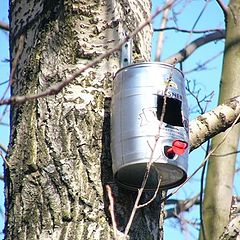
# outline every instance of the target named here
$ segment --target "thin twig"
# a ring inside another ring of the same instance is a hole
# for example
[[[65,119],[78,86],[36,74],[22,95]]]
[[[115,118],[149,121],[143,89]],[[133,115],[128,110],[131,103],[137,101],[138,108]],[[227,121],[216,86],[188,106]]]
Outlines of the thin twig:
[[[5,81],[0,83],[0,86],[5,84],[9,82],[9,80],[7,80]]]
[[[199,94],[201,90],[200,88],[196,93],[195,88],[195,81],[194,84],[193,90],[190,89],[190,80],[189,82],[187,79],[186,84],[187,82],[186,89],[190,94],[196,101],[197,105],[199,109],[199,111],[201,115],[205,113],[208,105],[211,100],[212,99],[214,95],[214,91],[207,95],[205,95],[202,99],[198,99],[200,98],[199,95]],[[206,103],[204,109],[201,104],[203,103],[201,102],[205,102]]]
[[[0,122],[0,125],[4,126],[9,127],[9,124],[5,122]]]
[[[7,153],[7,147],[4,145],[0,143],[0,149],[6,153]]]
[[[10,30],[9,26],[10,25],[4,22],[0,21],[0,29],[8,31]]]
[[[224,3],[222,0],[216,0],[218,4],[222,10],[226,19],[227,16],[228,14],[228,8]]]
[[[162,28],[156,29],[156,28],[152,31],[159,32],[157,31],[162,31],[173,30],[185,33],[192,33],[196,34],[209,33],[220,31],[221,32],[225,30],[223,29],[216,29],[218,28],[214,29],[198,30],[191,30],[183,29],[176,27],[164,27],[166,28]]]
[[[6,163],[7,166],[10,167],[10,165],[4,156],[2,152],[3,151],[0,151],[0,155],[5,163]]]
[[[21,104],[26,102],[27,101],[33,100],[35,99],[58,94],[61,90],[79,76],[86,70],[94,66],[105,58],[109,56],[120,49],[129,39],[133,37],[139,32],[146,26],[149,25],[154,18],[167,8],[173,5],[173,3],[169,3],[171,4],[166,5],[161,8],[160,8],[150,17],[137,28],[122,41],[114,48],[102,54],[96,58],[91,62],[87,64],[83,67],[79,69],[74,72],[67,78],[61,82],[54,85],[43,91],[36,94],[29,95],[15,96],[11,97],[11,98],[0,101],[0,105],[9,104],[14,104],[16,103]]]
[[[13,83],[14,79],[14,75],[16,70],[19,59],[23,51],[25,39],[25,36],[23,35],[21,35],[19,39],[17,52],[15,57],[12,63],[12,67],[9,79],[9,82],[7,87],[0,101],[0,102],[3,101],[10,87]]]
[[[162,50],[163,46],[164,38],[164,32],[160,32],[158,36],[158,39],[156,48],[156,52],[155,61],[160,61],[161,59]],[[161,21],[160,28],[165,28],[167,24],[169,12],[170,11],[170,7],[168,8],[163,11],[163,15]],[[165,3],[166,4],[170,3],[173,1],[171,0],[166,0]]]
[[[235,152],[231,152],[223,154],[212,154],[212,156],[219,157],[224,157],[234,154],[236,154],[240,153],[240,151],[233,151]]]
[[[210,58],[204,62],[202,63],[197,64],[197,67],[194,68],[186,71],[184,71],[184,75],[188,74],[192,72],[198,71],[206,69],[205,66],[209,63],[214,60],[218,57],[223,54],[223,51],[220,51],[220,52]]]
[[[206,9],[208,4],[209,4],[210,0],[208,0],[205,2],[205,6],[204,4],[203,8],[197,18],[195,22],[194,23],[189,36],[189,40],[191,38],[193,31],[194,30],[202,15]]]
[[[153,147],[149,148],[151,149],[151,152],[144,175],[141,187],[142,188],[138,189],[138,194],[135,201],[134,206],[132,210],[131,214],[124,233],[125,238],[127,238],[128,233],[132,224],[133,220],[134,217],[139,205],[138,205],[143,192],[148,179],[151,167],[154,161],[154,156],[155,150],[157,146],[158,141],[160,137],[161,128],[163,121],[164,116],[165,116],[166,109],[167,93],[166,95],[168,88],[168,84],[167,84],[164,91],[163,105],[159,123],[159,131],[157,135],[155,137],[155,141]],[[143,207],[143,205],[145,206],[154,200],[159,190],[161,178],[158,181],[158,185],[155,191],[153,198],[150,199],[146,204],[142,204]],[[172,78],[172,73],[171,71],[168,81],[170,82]]]
[[[189,199],[183,200],[177,200],[175,199],[171,200],[167,200],[165,204],[174,204],[176,205],[172,208],[165,210],[165,219],[173,217],[175,218],[179,216],[180,213],[187,211],[189,211],[189,209],[195,205],[199,204],[200,202],[199,198],[199,194],[197,194],[197,195]]]
[[[117,226],[115,217],[114,206],[114,199],[112,194],[112,190],[110,186],[111,185],[106,185],[106,190],[108,194],[109,202],[110,203],[109,206],[109,210],[111,217],[113,228],[114,235],[114,239],[117,239]]]
[[[143,204],[138,205],[137,208],[138,209],[142,208],[148,205],[156,198],[158,191],[155,191],[153,196],[150,200]],[[157,189],[161,188],[160,187],[162,177],[160,175],[160,179],[159,177],[158,182]]]
[[[177,63],[181,62],[185,60],[198,48],[202,46],[207,43],[218,40],[224,39],[225,37],[225,31],[216,31],[218,32],[211,33],[202,37],[198,38],[197,39],[193,41],[181,50],[178,53],[174,54],[163,61],[163,62],[167,63],[172,64],[175,62]]]
[[[2,123],[2,122],[4,118],[4,117],[9,110],[8,111],[9,107],[7,104],[4,108],[4,109],[1,114],[0,119],[0,123]]]

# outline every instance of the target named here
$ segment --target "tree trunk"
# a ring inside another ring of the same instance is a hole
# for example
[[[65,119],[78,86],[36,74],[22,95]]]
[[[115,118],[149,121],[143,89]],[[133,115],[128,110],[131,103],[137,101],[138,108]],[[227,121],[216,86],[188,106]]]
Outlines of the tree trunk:
[[[113,233],[110,215],[108,208],[109,204],[105,189],[106,183],[112,187],[114,195],[116,220],[119,232],[124,230],[133,205],[135,200],[136,193],[128,192],[120,189],[114,184],[111,167],[110,140],[110,100],[113,75],[119,68],[119,54],[115,53],[103,60],[93,68],[87,70],[57,95],[39,99],[20,105],[11,105],[11,137],[8,158],[9,165],[5,165],[5,185],[7,217],[5,227],[5,239],[113,239]],[[20,35],[25,35],[25,44],[15,73],[11,91],[13,95],[32,94],[46,89],[50,86],[65,79],[70,73],[91,61],[97,56],[114,47],[127,33],[132,31],[150,15],[150,1],[142,0],[133,0],[105,1],[95,0],[71,1],[67,0],[55,1],[45,1],[11,0],[10,5],[10,32],[11,60],[16,57]],[[129,234],[131,239],[159,239],[159,229],[160,195],[147,209],[138,210]],[[140,61],[148,61],[150,56],[151,28],[147,26],[134,38],[134,58]],[[144,194],[142,201],[147,199],[150,195]]]
[[[240,130],[239,126],[237,124],[227,138],[225,143],[213,153],[215,155],[210,157],[208,167],[206,185],[204,197],[203,214],[204,232],[202,228],[200,239],[212,240],[217,239],[218,240],[229,220],[230,209],[232,200],[232,191],[235,168],[236,154],[231,154],[226,156],[226,153],[233,153],[237,150]],[[235,96],[240,95],[240,90],[239,86],[240,82],[239,78],[240,66],[240,1],[236,0],[231,0],[228,9],[227,21],[226,28],[227,26],[222,77],[221,81],[219,103],[223,103],[225,100]],[[212,148],[214,148],[223,140],[224,132],[213,139],[212,144]]]

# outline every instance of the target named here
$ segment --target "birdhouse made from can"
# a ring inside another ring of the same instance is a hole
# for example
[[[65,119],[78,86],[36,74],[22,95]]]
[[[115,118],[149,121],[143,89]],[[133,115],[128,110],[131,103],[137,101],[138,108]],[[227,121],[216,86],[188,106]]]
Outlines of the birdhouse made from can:
[[[111,106],[111,148],[113,169],[114,177],[118,184],[125,188],[132,190],[136,190],[141,187],[148,162],[153,161],[144,190],[149,191],[153,191],[157,188],[159,179],[161,179],[160,185],[160,189],[167,189],[175,187],[184,182],[187,176],[189,135],[188,124],[188,107],[186,98],[184,77],[181,71],[170,65],[158,62],[150,63],[152,62],[129,65],[121,69],[116,73],[113,84],[113,94]]]

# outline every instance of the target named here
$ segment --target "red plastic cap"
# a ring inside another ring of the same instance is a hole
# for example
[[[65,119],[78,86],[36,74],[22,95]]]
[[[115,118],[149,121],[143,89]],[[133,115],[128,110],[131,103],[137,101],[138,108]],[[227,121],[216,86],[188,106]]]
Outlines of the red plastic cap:
[[[180,140],[175,140],[174,142],[173,140],[172,146],[172,150],[175,154],[179,155],[183,155],[188,146],[188,143],[184,141]]]

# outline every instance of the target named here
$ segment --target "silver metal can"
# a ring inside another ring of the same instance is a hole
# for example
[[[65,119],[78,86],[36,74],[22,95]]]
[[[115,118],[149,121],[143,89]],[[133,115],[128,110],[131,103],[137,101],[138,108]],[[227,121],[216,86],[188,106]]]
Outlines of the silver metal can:
[[[160,189],[167,189],[175,187],[184,182],[187,176],[189,132],[188,127],[188,108],[185,90],[185,86],[183,73],[171,65],[157,62],[151,63],[151,62],[130,65],[121,69],[116,73],[113,84],[113,93],[111,107],[111,147],[113,170],[115,179],[122,187],[132,190],[136,190],[140,188],[146,171],[146,167],[149,161],[153,161],[144,190],[149,191],[153,191],[157,188],[159,179],[161,178]]]

